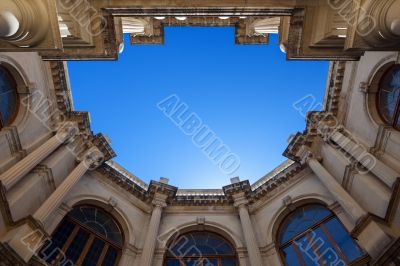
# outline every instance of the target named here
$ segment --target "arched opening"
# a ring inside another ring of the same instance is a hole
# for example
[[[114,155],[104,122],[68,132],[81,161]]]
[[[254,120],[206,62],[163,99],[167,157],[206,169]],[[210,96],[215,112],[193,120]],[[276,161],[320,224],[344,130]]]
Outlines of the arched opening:
[[[18,111],[18,107],[19,99],[17,89],[17,83],[10,71],[5,67],[0,64],[0,131],[4,127],[11,125],[15,119]]]
[[[234,246],[226,239],[220,235],[209,231],[193,231],[179,236],[172,241],[168,246],[165,259],[164,265],[169,266],[234,266],[239,265],[237,261],[237,255]]]
[[[281,257],[285,264],[289,266],[299,265],[303,266],[322,265],[352,265],[365,257],[364,253],[339,220],[331,211],[322,205],[316,204],[310,204],[299,206],[285,217],[278,231],[277,241]]]
[[[387,124],[400,131],[400,64],[394,64],[385,72],[380,80],[379,84],[377,102],[376,101],[378,111],[383,121]]]
[[[106,266],[112,266],[117,265],[121,256],[123,243],[124,241],[122,232],[119,225],[111,215],[102,209],[91,205],[81,205],[76,207],[66,215],[53,234],[51,239],[47,241],[42,249],[39,253],[39,257],[51,265],[72,265],[95,266],[99,265]]]

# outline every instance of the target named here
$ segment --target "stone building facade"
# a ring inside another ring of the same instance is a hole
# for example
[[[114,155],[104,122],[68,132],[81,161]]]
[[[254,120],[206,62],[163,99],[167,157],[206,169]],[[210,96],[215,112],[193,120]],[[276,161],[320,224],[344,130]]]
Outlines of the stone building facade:
[[[400,0],[328,1],[295,0],[209,1],[160,1],[100,0],[94,1],[2,0],[0,4],[0,178],[1,185],[0,218],[0,265],[208,265],[400,265],[400,116]],[[305,131],[292,136],[284,153],[288,160],[254,184],[236,179],[222,188],[209,190],[195,189],[180,189],[162,179],[147,184],[113,161],[115,154],[107,137],[91,132],[89,113],[74,110],[66,63],[60,60],[116,60],[123,47],[122,33],[130,33],[132,44],[163,44],[163,25],[178,25],[236,26],[236,44],[268,43],[269,33],[279,33],[280,44],[288,59],[331,60],[322,112],[308,112],[313,103],[305,97],[295,105],[306,118]]]

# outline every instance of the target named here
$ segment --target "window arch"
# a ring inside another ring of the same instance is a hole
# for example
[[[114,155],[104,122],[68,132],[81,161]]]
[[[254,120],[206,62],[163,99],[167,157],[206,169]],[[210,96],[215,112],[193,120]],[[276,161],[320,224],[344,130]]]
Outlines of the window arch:
[[[365,258],[364,253],[354,240],[351,237],[345,228],[333,213],[322,205],[313,204],[302,206],[297,208],[285,218],[280,228],[278,236],[278,241],[281,257],[287,266],[294,266],[339,265],[341,266],[350,265]]]
[[[191,232],[180,236],[171,243],[168,248],[164,265],[169,266],[238,266],[236,252],[232,244],[224,238],[216,233],[204,231],[197,231],[195,232]]]
[[[54,233],[51,240],[47,241],[39,254],[42,259],[51,265],[58,265],[62,264],[69,265],[95,266],[99,265],[106,266],[112,266],[117,265],[121,254],[123,243],[123,236],[120,227],[110,214],[99,208],[88,205],[82,205],[74,208],[62,221]]]
[[[377,108],[380,115],[383,121],[387,124],[399,130],[400,130],[400,64],[394,64],[383,74],[379,82],[379,86],[377,96]]]
[[[16,116],[18,108],[18,101],[17,84],[13,76],[7,68],[1,65],[0,66],[0,129],[4,127],[9,126],[14,120]]]

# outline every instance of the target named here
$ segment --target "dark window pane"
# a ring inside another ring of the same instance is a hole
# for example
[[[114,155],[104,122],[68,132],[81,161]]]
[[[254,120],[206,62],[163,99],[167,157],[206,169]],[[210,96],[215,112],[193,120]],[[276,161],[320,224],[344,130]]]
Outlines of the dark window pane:
[[[283,225],[280,238],[280,243],[283,244],[297,235],[305,231],[312,226],[331,214],[331,212],[327,209],[322,206],[315,205],[308,206],[299,208],[292,214],[288,217],[286,221]]]
[[[294,248],[294,250],[295,248],[302,259],[303,263],[307,266],[312,266],[319,265],[319,258],[313,247],[312,243],[316,242],[314,241],[312,235],[310,238],[310,234],[308,234],[293,242]]]
[[[236,260],[232,258],[233,259],[222,259],[222,266],[236,266]]]
[[[117,260],[118,254],[117,250],[110,246],[111,247],[109,247],[104,260],[102,264],[102,266],[114,266],[116,264]]]
[[[99,258],[105,245],[103,241],[99,239],[95,239],[92,244],[84,260],[82,265],[85,266],[96,266]]]
[[[234,255],[234,251],[231,246],[227,243],[222,243],[220,246],[216,247],[216,250],[217,254],[223,254],[230,255]]]
[[[168,248],[167,259],[167,263],[176,263],[179,257],[184,264],[185,265],[196,266],[225,266],[236,265],[235,251],[232,245],[222,237],[214,233],[208,232],[193,232],[181,236],[171,243],[170,247]]]
[[[203,265],[206,266],[219,266],[218,263],[218,259],[207,258],[203,260]]]
[[[90,206],[82,206],[75,208],[70,212],[69,216],[90,228],[107,239],[120,246],[122,246],[123,241],[122,240],[122,234],[118,226],[114,221],[112,217],[100,209]]]
[[[0,123],[4,126],[10,125],[17,111],[17,97],[16,84],[10,73],[4,67],[0,66]]]
[[[79,258],[84,247],[89,237],[89,233],[82,229],[80,229],[77,234],[73,241],[66,252],[66,256],[68,260],[70,260],[75,263]]]
[[[397,113],[397,109],[400,98],[400,66],[396,65],[390,69],[383,77],[380,84],[379,96],[378,107],[381,114],[386,123],[391,124],[391,125],[397,123],[394,120]]]
[[[168,259],[166,265],[169,266],[181,266],[180,263],[180,261],[176,259]]]
[[[191,256],[224,255],[234,255],[235,252],[232,246],[223,238],[216,234],[208,232],[193,232],[182,236],[172,243],[168,251],[168,256],[173,257]]]
[[[310,235],[312,235],[312,239],[313,247],[315,250],[316,255],[321,265],[336,265],[341,266],[345,265],[345,261],[340,257],[339,251],[336,250],[332,242],[331,242],[323,231],[321,227],[319,227],[313,232],[315,233]]]
[[[49,263],[53,263],[57,256],[58,255],[60,254],[61,250],[68,238],[71,234],[75,226],[74,224],[69,221],[65,219],[64,219],[58,227],[55,232],[51,240],[46,242],[46,243],[41,250],[39,256],[44,260]]]
[[[294,247],[291,245],[283,250],[283,254],[285,261],[288,266],[301,266],[301,265],[297,257]]]
[[[342,252],[346,257],[349,262],[353,261],[358,258],[364,255],[362,251],[357,244],[350,236],[342,224],[336,219],[336,218],[329,221],[324,224],[325,227],[337,244]]]
[[[191,258],[187,259],[184,259],[184,265],[187,266],[198,266],[202,264],[199,264],[203,261],[202,260],[198,258]]]

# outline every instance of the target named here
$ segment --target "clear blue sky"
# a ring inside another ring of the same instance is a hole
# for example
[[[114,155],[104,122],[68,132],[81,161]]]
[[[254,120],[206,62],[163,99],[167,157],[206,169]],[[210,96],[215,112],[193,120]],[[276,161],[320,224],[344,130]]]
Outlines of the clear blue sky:
[[[144,181],[157,180],[160,176],[170,178],[170,184],[183,188],[218,188],[229,183],[229,176],[225,174],[197,147],[193,143],[191,137],[186,135],[157,107],[157,103],[173,94],[177,95],[181,102],[187,103],[190,113],[196,113],[240,160],[240,167],[233,175],[254,182],[285,160],[282,154],[287,145],[287,139],[291,134],[304,129],[305,125],[304,119],[293,107],[293,103],[311,93],[317,100],[322,102],[327,75],[328,62],[316,62],[286,61],[285,56],[279,49],[277,43],[277,36],[272,36],[269,45],[234,45],[234,28],[202,28],[182,27],[184,28],[165,28],[165,45],[145,46],[130,46],[127,37],[124,51],[117,62],[68,62],[75,109],[81,111],[89,111],[91,115],[92,128],[95,133],[100,132],[110,137],[113,147],[117,154],[115,160]]]

